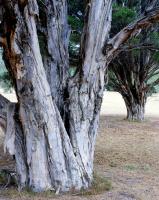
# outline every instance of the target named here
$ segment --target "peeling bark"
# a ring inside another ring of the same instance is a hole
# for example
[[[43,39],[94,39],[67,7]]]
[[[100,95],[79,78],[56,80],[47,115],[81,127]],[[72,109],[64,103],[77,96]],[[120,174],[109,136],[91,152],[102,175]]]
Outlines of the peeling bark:
[[[80,166],[73,152],[69,138],[64,127],[63,122],[54,102],[51,95],[50,87],[48,83],[41,57],[36,29],[35,18],[38,13],[36,1],[29,1],[29,4],[24,8],[23,13],[20,12],[17,4],[13,4],[13,16],[15,12],[18,16],[16,19],[17,20],[13,27],[14,27],[8,39],[8,42],[4,49],[4,57],[7,65],[14,77],[19,105],[19,107],[17,111],[19,116],[19,128],[20,126],[23,133],[15,134],[15,140],[19,141],[19,145],[23,144],[24,151],[26,152],[26,156],[21,157],[21,162],[26,164],[27,171],[25,183],[19,183],[23,186],[29,186],[35,191],[41,191],[53,188],[60,191],[67,191],[73,189],[79,189],[88,187],[88,182],[83,167]],[[23,178],[23,172],[21,170],[17,171],[19,176]],[[15,152],[22,148],[15,146]],[[9,29],[10,27],[9,21],[6,28]],[[18,166],[18,161],[16,163]]]
[[[67,6],[66,1],[45,0],[45,4],[46,25],[44,30],[48,37],[46,52],[49,54],[44,56],[40,51],[38,34],[37,33],[38,5],[35,0],[21,1],[12,1],[8,0],[3,2],[5,12],[2,19],[4,43],[2,43],[4,50],[4,59],[14,84],[18,100],[18,105],[10,105],[7,126],[7,130],[5,146],[11,154],[15,154],[17,171],[20,188],[27,186],[36,192],[54,189],[58,192],[84,189],[89,187],[92,182],[93,166],[94,148],[97,132],[104,87],[104,74],[110,60],[117,48],[110,49],[105,56],[102,51],[104,44],[108,43],[111,20],[111,14],[112,0],[96,0],[92,1],[87,4],[85,24],[81,41],[81,62],[82,64],[74,77],[68,79],[68,28],[66,19],[67,13]],[[153,12],[153,16],[150,15],[151,21],[145,18],[133,26],[133,30],[143,27],[142,22],[146,24],[158,19],[159,13],[155,18]],[[116,43],[121,44],[131,35],[124,31],[125,38]],[[67,117],[65,120],[62,110],[66,111]],[[66,105],[68,109],[65,109]]]
[[[81,44],[81,58],[82,66],[81,68],[74,78],[70,80],[69,85],[69,124],[69,132],[74,151],[78,159],[83,165],[86,170],[88,177],[92,180],[93,165],[94,149],[95,142],[99,121],[99,117],[102,100],[103,96],[104,86],[104,75],[105,67],[106,63],[103,55],[101,50],[103,42],[107,39],[110,30],[111,16],[111,8],[112,4],[111,1],[99,1],[97,0],[92,2],[92,4],[88,4],[84,30],[83,32]],[[95,12],[96,9],[99,12]]]
[[[46,47],[45,52],[43,56],[44,65],[46,72],[48,81],[50,86],[52,98],[54,99],[57,106],[60,111],[61,114],[64,115],[65,110],[64,108],[65,94],[67,83],[68,77],[68,73],[69,63],[68,65],[69,58],[68,53],[69,33],[69,29],[67,21],[67,2],[64,0],[62,2],[58,1],[50,0],[46,0],[44,1],[46,8],[42,11],[45,13],[45,17],[46,19],[42,15],[41,20],[45,20],[46,20],[46,24],[40,26],[43,27],[44,43],[46,42]]]

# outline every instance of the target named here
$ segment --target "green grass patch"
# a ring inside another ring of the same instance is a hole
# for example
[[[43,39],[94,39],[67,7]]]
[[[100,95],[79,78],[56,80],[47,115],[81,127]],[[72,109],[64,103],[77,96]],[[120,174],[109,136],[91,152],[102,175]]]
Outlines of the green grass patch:
[[[29,189],[25,189],[19,192],[17,188],[13,187],[12,188],[8,188],[4,190],[0,190],[1,196],[9,198],[13,198],[28,199],[33,199],[46,198],[46,199],[53,198],[56,196],[55,191],[48,191],[40,193],[38,193],[34,192]],[[86,190],[82,190],[78,192],[68,193],[71,195],[75,196],[79,196],[96,195],[102,193],[106,191],[108,191],[112,188],[111,184],[112,183],[105,178],[106,177],[101,177],[100,175],[94,174],[94,179],[92,183],[92,186]]]
[[[55,197],[55,192],[53,191],[48,191],[40,193],[38,193],[34,192],[29,189],[25,189],[21,191],[18,191],[18,189],[14,187],[10,188],[8,188],[4,190],[1,191],[0,189],[0,196],[4,196],[3,197],[16,199],[16,198],[24,200],[23,199],[27,200],[25,199],[35,199],[39,200],[39,198],[43,198],[50,199],[54,197]]]
[[[105,177],[101,177],[101,176],[95,173],[94,175],[94,179],[92,183],[92,186],[86,190],[82,190],[76,195],[84,196],[91,195],[95,195],[111,190],[112,186],[110,181],[106,178]]]
[[[138,167],[132,164],[133,165],[129,164],[131,165],[127,165],[126,164],[125,169],[129,171],[134,171],[138,169]]]

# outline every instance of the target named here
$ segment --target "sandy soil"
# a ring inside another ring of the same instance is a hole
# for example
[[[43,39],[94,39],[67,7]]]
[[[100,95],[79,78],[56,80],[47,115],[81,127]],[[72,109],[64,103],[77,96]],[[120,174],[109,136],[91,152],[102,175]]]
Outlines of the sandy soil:
[[[115,93],[108,93],[104,96],[104,100],[102,108],[100,125],[99,134],[97,140],[95,156],[95,171],[102,176],[106,177],[112,184],[112,189],[108,192],[103,192],[101,195],[80,197],[67,195],[53,198],[53,199],[66,200],[159,200],[159,129],[159,95],[154,95],[153,97],[149,98],[146,107],[146,120],[142,123],[131,123],[125,120],[126,111],[123,100],[119,94]],[[34,200],[44,200],[44,198],[35,197]],[[18,199],[28,199],[19,195]],[[0,196],[0,200],[7,199]]]

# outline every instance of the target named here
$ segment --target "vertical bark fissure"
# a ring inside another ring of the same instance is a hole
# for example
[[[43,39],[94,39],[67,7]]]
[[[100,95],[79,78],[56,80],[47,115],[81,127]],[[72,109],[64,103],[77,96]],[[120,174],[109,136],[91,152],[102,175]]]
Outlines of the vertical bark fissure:
[[[47,51],[48,55],[41,55],[40,50],[36,27],[36,19],[38,15],[38,6],[36,0],[27,0],[25,5],[19,4],[21,1],[4,1],[8,12],[4,24],[5,28],[4,33],[6,39],[4,43],[4,58],[8,64],[9,68],[14,79],[19,106],[19,120],[15,123],[21,123],[17,131],[17,135],[13,131],[13,135],[19,142],[19,135],[23,141],[14,146],[14,153],[19,147],[22,151],[21,143],[24,146],[26,154],[26,159],[27,167],[25,181],[21,180],[22,187],[26,185],[36,191],[42,191],[54,188],[56,191],[68,191],[72,189],[78,190],[82,188],[86,188],[91,185],[93,172],[93,159],[95,140],[97,132],[101,103],[104,87],[104,78],[105,70],[109,61],[114,55],[114,53],[121,43],[125,41],[134,31],[144,26],[139,19],[137,29],[134,25],[130,26],[130,30],[126,29],[118,35],[117,40],[110,42],[111,49],[107,52],[106,57],[102,51],[103,43],[108,41],[111,21],[111,12],[112,0],[100,0],[88,1],[87,18],[83,33],[81,49],[81,66],[76,76],[68,80],[68,40],[67,9],[67,2],[64,0],[59,1],[53,0],[44,0],[47,9],[45,13],[47,25],[44,28],[44,33],[48,36],[47,43]],[[66,105],[64,100],[67,100],[68,108],[65,112],[69,114],[69,133],[67,133],[63,117],[63,110]],[[20,169],[18,173],[23,175],[21,168],[25,162],[25,156],[22,155]],[[152,15],[148,23],[158,19]],[[65,90],[68,95],[64,96]],[[21,128],[23,132],[18,133]],[[47,72],[48,64],[50,67]]]
[[[81,162],[85,169],[91,183],[92,178],[93,164],[93,159],[95,139],[96,138],[99,118],[99,114],[101,105],[101,100],[103,95],[104,85],[104,74],[106,62],[102,53],[102,46],[105,40],[109,37],[109,33],[111,20],[111,1],[93,1],[87,5],[87,12],[84,29],[82,37],[81,45],[81,57],[82,65],[79,72],[76,75],[69,83],[69,98],[70,102],[69,105],[70,117],[69,115],[70,123],[70,133],[74,150],[74,152],[77,156],[78,160]]]
[[[135,96],[132,95],[132,97],[127,94],[123,93],[123,91],[121,91],[121,93],[124,99],[126,105],[127,111],[127,118],[128,120],[137,121],[143,121],[144,119],[145,109],[146,99],[147,99],[146,95],[144,91],[139,92],[140,97],[139,98],[141,99],[136,99]]]
[[[63,118],[65,114],[64,106],[65,104],[65,99],[64,92],[67,86],[68,72],[69,65],[68,62],[68,48],[69,34],[69,30],[67,22],[67,4],[65,0],[57,2],[58,1],[50,0],[44,0],[46,7],[43,11],[45,13],[46,21],[45,27],[42,28],[45,29],[44,37],[46,38],[47,54],[46,52],[43,56],[44,65],[51,90],[51,94],[59,110]],[[40,20],[44,20],[43,18]]]
[[[19,12],[19,8],[16,2],[13,6],[13,11],[18,15],[14,30],[13,28],[14,36],[7,39],[10,47],[9,49],[7,44],[4,48],[4,57],[7,61],[14,75],[16,82],[17,90],[16,90],[20,107],[19,113],[24,133],[23,134],[26,140],[26,148],[28,171],[29,187],[36,191],[51,189],[53,186],[56,190],[63,191],[67,191],[72,188],[79,189],[88,187],[88,182],[85,176],[85,171],[81,164],[78,161],[73,152],[71,143],[64,126],[61,116],[51,95],[50,89],[44,69],[40,53],[36,29],[35,18],[37,14],[37,6],[35,0],[34,2],[30,0],[28,5],[24,9],[23,14]]]
[[[16,104],[13,118],[15,123],[15,138],[14,142],[15,146],[15,151],[16,166],[18,174],[17,178],[19,185],[20,189],[24,188],[29,182],[29,177],[28,175],[29,171],[29,167],[27,163],[26,145],[26,143],[25,138],[23,133],[24,133],[23,129],[22,124],[19,117],[19,104]]]

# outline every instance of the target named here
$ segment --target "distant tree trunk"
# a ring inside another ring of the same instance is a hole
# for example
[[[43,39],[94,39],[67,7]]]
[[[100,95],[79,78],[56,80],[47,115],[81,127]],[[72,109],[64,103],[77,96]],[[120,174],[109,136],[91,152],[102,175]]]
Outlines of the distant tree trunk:
[[[38,5],[35,0],[21,1],[16,1],[4,0],[3,4],[5,12],[2,16],[3,32],[0,42],[3,46],[4,50],[4,60],[14,84],[18,100],[18,104],[11,104],[8,108],[5,147],[10,153],[15,155],[16,161],[17,173],[20,187],[28,187],[35,191],[43,191],[51,189],[61,192],[84,189],[89,187],[92,182],[94,149],[104,88],[104,78],[105,70],[112,59],[118,47],[135,31],[145,26],[145,22],[140,21],[135,25],[130,26],[128,31],[124,31],[111,40],[107,49],[111,20],[112,0],[96,0],[87,4],[85,22],[81,43],[81,55],[80,59],[81,65],[74,77],[68,79],[68,33],[66,16],[66,0],[61,1],[49,0],[44,1],[46,18],[46,24],[44,32],[48,34],[47,48],[46,46],[47,56],[43,55],[40,51],[38,34],[37,33]],[[148,24],[156,20],[159,13],[156,14],[152,13]],[[63,116],[61,109],[66,111],[67,118]]]
[[[134,95],[127,96],[123,95],[123,96],[127,110],[127,119],[131,121],[143,121],[145,116],[145,110],[146,98],[147,100],[146,94],[143,93],[145,92],[141,92],[140,96],[141,98],[139,101],[138,96],[136,99]]]

